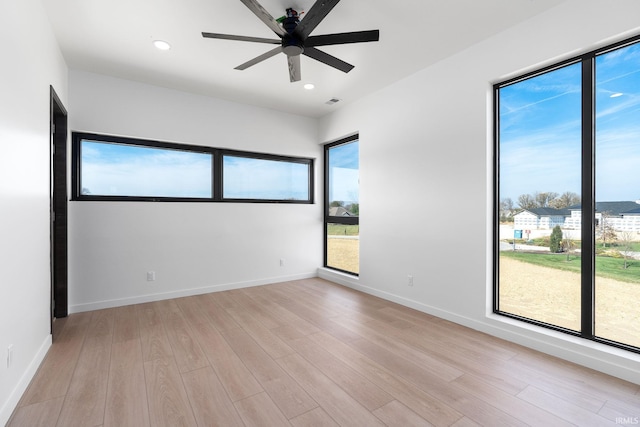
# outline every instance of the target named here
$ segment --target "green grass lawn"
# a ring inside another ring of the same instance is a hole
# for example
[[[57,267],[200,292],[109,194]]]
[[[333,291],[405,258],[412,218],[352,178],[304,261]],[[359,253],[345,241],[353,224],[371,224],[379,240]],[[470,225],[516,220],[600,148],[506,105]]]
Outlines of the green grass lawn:
[[[549,247],[549,238],[548,236],[544,238],[538,238],[532,239],[528,241],[525,239],[515,239],[515,244],[526,244],[534,246],[538,246]],[[605,247],[601,241],[597,241],[595,246],[597,251],[610,250],[625,250],[623,244],[619,242],[607,243]],[[640,242],[632,242],[630,245],[630,250],[636,252],[640,252]],[[573,249],[577,249],[581,248],[581,240],[572,240]],[[503,240],[509,243],[513,243],[514,239],[505,239]]]
[[[348,225],[342,224],[330,223],[327,225],[328,229],[328,235],[351,236],[359,236],[359,225]]]
[[[567,254],[535,253],[530,253],[515,251],[500,251],[500,257],[506,257],[541,266],[580,273],[581,257],[572,254],[567,262]],[[628,268],[624,269],[624,260],[619,258],[596,256],[596,276],[604,277],[631,283],[640,283],[640,260],[627,260]]]

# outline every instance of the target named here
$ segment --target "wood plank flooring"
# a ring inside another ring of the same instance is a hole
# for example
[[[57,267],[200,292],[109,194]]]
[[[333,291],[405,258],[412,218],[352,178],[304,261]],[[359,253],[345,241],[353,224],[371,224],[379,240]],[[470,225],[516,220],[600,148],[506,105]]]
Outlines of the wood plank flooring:
[[[320,279],[310,279],[76,314],[55,323],[60,332],[10,420],[9,427],[139,426],[403,426],[609,426],[637,424],[640,416],[640,386],[594,371]]]

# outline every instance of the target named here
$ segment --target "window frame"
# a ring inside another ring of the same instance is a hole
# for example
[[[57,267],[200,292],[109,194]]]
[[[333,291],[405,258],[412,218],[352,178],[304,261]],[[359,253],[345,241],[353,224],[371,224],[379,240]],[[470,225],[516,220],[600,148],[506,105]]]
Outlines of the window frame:
[[[330,184],[329,179],[330,175],[329,170],[329,150],[335,146],[344,145],[355,141],[359,141],[359,132],[333,142],[328,143],[324,145],[324,187],[323,240],[324,247],[323,256],[323,266],[330,269],[354,276],[359,278],[359,273],[352,272],[334,267],[328,265],[328,244],[327,240],[329,224],[359,225],[359,221],[360,213],[356,216],[333,216],[329,215],[330,202],[329,195]]]
[[[313,191],[314,187],[314,178],[313,163],[312,159],[304,158],[299,158],[272,154],[256,153],[234,150],[223,149],[219,151],[219,156],[220,166],[216,169],[220,170],[220,176],[218,181],[220,194],[220,201],[227,202],[284,203],[301,203],[306,204],[313,203],[314,197]],[[225,156],[262,160],[301,164],[308,166],[308,183],[307,187],[308,195],[308,199],[304,200],[300,199],[266,199],[240,198],[224,197],[224,167],[223,165]]]
[[[71,201],[161,202],[199,202],[240,203],[274,203],[297,204],[314,204],[314,159],[310,158],[244,151],[143,139],[110,135],[81,132],[72,132]],[[140,147],[173,150],[190,153],[205,154],[210,154],[212,159],[211,180],[212,197],[139,196],[111,195],[85,195],[81,193],[82,185],[81,179],[82,175],[81,146],[83,140]],[[304,200],[258,199],[249,198],[245,199],[223,198],[223,159],[225,155],[240,157],[296,163],[308,165],[308,199]]]
[[[597,56],[640,42],[640,34],[568,59],[498,83],[493,84],[493,248],[492,259],[493,278],[492,313],[527,323],[562,332],[573,336],[623,349],[640,354],[640,348],[623,343],[606,339],[595,335],[595,274],[596,270],[595,249],[595,228],[597,223],[595,205],[595,120],[595,83],[595,60]],[[507,86],[577,63],[581,64],[582,121],[581,126],[581,235],[582,245],[581,268],[581,296],[580,315],[581,331],[576,331],[540,321],[506,312],[500,310],[499,291],[499,271],[500,239],[499,229],[500,217],[500,194],[499,190],[500,180],[500,111],[499,90]]]

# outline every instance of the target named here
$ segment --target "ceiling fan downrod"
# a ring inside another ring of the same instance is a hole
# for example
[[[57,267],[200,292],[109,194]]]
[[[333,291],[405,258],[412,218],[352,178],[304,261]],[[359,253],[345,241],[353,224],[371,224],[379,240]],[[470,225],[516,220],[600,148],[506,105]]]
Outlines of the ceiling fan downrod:
[[[287,33],[282,39],[282,51],[288,56],[298,56],[304,52],[303,42],[294,32],[299,23],[299,15],[297,11],[289,7],[286,11],[286,16],[282,21],[282,25]]]

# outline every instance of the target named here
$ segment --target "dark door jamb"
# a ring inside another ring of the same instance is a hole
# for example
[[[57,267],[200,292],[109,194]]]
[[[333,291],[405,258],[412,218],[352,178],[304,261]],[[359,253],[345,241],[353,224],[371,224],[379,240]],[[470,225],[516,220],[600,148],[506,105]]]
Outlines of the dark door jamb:
[[[67,256],[67,151],[67,112],[52,86],[50,86],[50,124],[51,128],[50,157],[50,185],[51,199],[50,203],[51,275],[51,332],[53,333],[53,319],[67,316],[67,279],[68,275]]]

